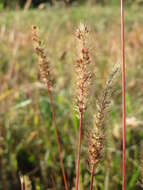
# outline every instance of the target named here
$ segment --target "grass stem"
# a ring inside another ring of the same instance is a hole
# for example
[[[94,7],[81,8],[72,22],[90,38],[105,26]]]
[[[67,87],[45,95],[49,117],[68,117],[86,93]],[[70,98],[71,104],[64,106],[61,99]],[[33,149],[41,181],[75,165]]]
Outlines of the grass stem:
[[[79,130],[78,145],[78,154],[77,158],[76,173],[76,190],[78,190],[79,182],[79,177],[80,163],[80,152],[81,148],[82,134],[82,129],[83,115],[83,109],[80,113],[80,125]]]
[[[90,190],[94,189],[93,188],[93,184],[94,176],[94,163],[92,166],[91,175],[90,186]]]

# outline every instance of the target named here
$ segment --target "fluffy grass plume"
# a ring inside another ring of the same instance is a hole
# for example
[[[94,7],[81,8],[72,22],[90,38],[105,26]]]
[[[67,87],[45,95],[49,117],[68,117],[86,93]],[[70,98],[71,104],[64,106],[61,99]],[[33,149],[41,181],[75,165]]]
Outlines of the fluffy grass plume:
[[[115,66],[108,79],[105,85],[105,87],[101,96],[97,102],[96,107],[97,109],[94,120],[93,128],[87,130],[86,138],[88,146],[87,150],[88,152],[88,157],[89,169],[91,173],[91,179],[90,190],[92,190],[93,180],[94,173],[94,169],[95,165],[97,166],[100,161],[103,154],[105,137],[105,133],[104,126],[105,116],[107,111],[110,104],[110,99],[112,92],[113,84],[114,80],[116,77],[119,70],[119,65]]]

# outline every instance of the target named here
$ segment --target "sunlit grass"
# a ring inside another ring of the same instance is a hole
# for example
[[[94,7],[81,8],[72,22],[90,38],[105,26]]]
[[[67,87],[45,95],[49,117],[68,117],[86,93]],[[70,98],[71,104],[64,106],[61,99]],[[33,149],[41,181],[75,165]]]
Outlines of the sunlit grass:
[[[34,55],[31,40],[31,33],[30,29],[32,24],[38,25],[40,29],[40,34],[45,42],[53,70],[54,82],[54,102],[56,110],[57,124],[61,129],[60,133],[62,141],[64,161],[68,176],[72,187],[74,183],[74,172],[76,152],[74,144],[78,130],[78,121],[72,108],[74,103],[74,84],[73,66],[75,59],[75,45],[74,36],[75,28],[80,21],[85,21],[88,25],[91,31],[91,46],[92,60],[96,65],[95,76],[96,74],[95,88],[92,97],[95,99],[99,95],[104,84],[109,71],[113,64],[120,61],[120,11],[119,7],[102,7],[76,6],[68,9],[62,8],[48,8],[44,10],[31,10],[27,12],[21,11],[4,11],[0,13],[0,94],[0,131],[3,135],[3,160],[1,169],[2,173],[6,175],[6,183],[10,189],[15,189],[12,180],[17,183],[17,170],[19,170],[16,157],[26,150],[28,156],[25,159],[25,166],[28,162],[33,163],[34,167],[38,166],[44,174],[36,174],[41,177],[35,179],[37,187],[41,184],[52,186],[49,174],[52,174],[57,185],[57,189],[62,189],[62,180],[59,167],[54,131],[51,127],[51,112],[49,106],[49,101],[44,86],[38,82],[39,75],[35,56]],[[137,189],[136,183],[139,177],[139,155],[142,150],[141,145],[143,136],[142,127],[143,102],[142,98],[143,94],[142,86],[143,66],[143,27],[142,22],[143,18],[142,7],[131,7],[126,9],[126,13],[125,17],[126,23],[126,31],[125,35],[126,43],[127,93],[126,97],[127,103],[127,116],[128,120],[127,137],[127,190]],[[95,181],[102,190],[104,189],[105,177],[110,177],[108,189],[121,189],[121,118],[121,83],[119,78],[116,87],[109,119],[107,122],[107,139],[105,156],[104,161],[95,178]],[[89,176],[85,166],[85,160],[83,156],[81,170],[81,186],[88,187],[89,183]],[[94,111],[95,101],[86,116],[87,121],[85,124],[91,123],[91,115]],[[1,179],[0,187],[5,183],[5,178]],[[43,163],[44,168],[40,167]],[[53,162],[57,163],[56,167]],[[45,177],[47,181],[44,181]]]

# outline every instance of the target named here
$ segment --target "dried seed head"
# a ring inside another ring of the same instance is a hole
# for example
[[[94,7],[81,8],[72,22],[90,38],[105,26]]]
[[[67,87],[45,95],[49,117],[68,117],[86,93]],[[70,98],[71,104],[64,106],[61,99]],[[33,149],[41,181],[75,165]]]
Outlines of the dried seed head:
[[[32,26],[32,37],[33,43],[35,50],[36,53],[39,59],[39,66],[41,78],[46,86],[47,84],[49,88],[51,86],[50,77],[51,79],[50,74],[49,62],[46,54],[43,47],[40,39],[38,35],[37,28],[36,26]]]
[[[90,64],[91,63],[90,58],[88,45],[87,44],[88,40],[88,36],[89,32],[87,26],[84,24],[80,24],[79,28],[77,29],[76,33],[77,49],[77,58],[75,66],[76,70],[77,78],[77,103],[78,111],[79,113],[84,111],[86,107],[88,94],[89,92],[89,88],[91,80],[91,72],[88,71],[88,64]]]
[[[93,165],[98,164],[102,156],[104,146],[104,142],[105,138],[103,131],[95,124],[93,129],[88,131],[87,135],[88,149],[88,157],[89,169],[90,173]]]
[[[115,65],[111,73],[110,73],[105,85],[105,87],[101,96],[98,100],[96,105],[97,111],[96,115],[95,116],[95,121],[97,126],[103,126],[104,122],[105,115],[108,107],[109,107],[110,103],[110,100],[112,92],[113,84],[118,73],[120,69],[120,67],[118,63],[117,65]]]
[[[87,134],[88,150],[88,158],[89,168],[91,172],[92,165],[93,166],[99,162],[102,156],[104,147],[105,136],[104,125],[105,116],[108,106],[109,108],[111,93],[113,85],[113,82],[119,70],[119,65],[115,67],[109,76],[109,77],[106,83],[105,88],[101,97],[98,101],[96,107],[97,107],[97,111],[95,115],[93,128],[88,130]]]

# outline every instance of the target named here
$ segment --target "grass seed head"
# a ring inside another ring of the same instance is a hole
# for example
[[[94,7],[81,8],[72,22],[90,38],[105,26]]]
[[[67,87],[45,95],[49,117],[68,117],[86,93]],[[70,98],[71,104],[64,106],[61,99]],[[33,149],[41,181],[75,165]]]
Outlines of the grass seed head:
[[[92,165],[93,166],[99,163],[103,153],[104,148],[105,136],[104,124],[106,112],[107,112],[107,108],[108,108],[110,104],[110,100],[112,92],[113,84],[114,80],[116,77],[119,70],[119,65],[118,65],[116,66],[115,66],[109,77],[107,81],[104,89],[100,99],[97,102],[96,109],[97,107],[97,109],[94,120],[93,128],[88,130],[87,134],[88,150],[88,158],[89,168],[91,172]]]
[[[88,157],[89,169],[90,173],[93,165],[98,164],[101,158],[104,146],[104,141],[105,139],[103,131],[97,126],[95,124],[93,129],[88,131],[87,136],[88,142],[87,140],[88,144]]]
[[[91,62],[89,53],[88,42],[88,37],[89,33],[88,29],[86,25],[81,23],[76,31],[76,36],[77,54],[77,58],[75,66],[76,70],[77,80],[77,103],[78,111],[79,113],[84,111],[86,108],[89,91],[89,88],[91,80],[91,73],[88,69],[88,66]]]
[[[49,62],[46,54],[44,49],[42,45],[42,43],[40,39],[37,31],[37,27],[36,26],[32,26],[32,34],[33,46],[34,44],[35,51],[39,59],[39,66],[41,78],[46,86],[47,84],[49,88],[51,86],[51,82],[50,71]]]

